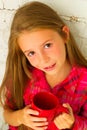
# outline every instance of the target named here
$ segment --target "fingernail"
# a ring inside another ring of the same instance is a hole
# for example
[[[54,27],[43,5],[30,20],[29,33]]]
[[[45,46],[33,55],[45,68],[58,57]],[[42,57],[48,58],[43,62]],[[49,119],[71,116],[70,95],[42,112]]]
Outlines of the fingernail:
[[[37,112],[37,115],[39,115],[39,112]]]
[[[47,118],[44,118],[44,121],[47,121]]]
[[[49,127],[45,127],[45,130],[48,128]]]

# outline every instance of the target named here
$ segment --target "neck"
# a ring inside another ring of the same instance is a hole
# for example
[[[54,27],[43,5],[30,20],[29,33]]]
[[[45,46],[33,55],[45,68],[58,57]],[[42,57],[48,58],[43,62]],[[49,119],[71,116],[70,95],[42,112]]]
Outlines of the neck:
[[[71,66],[67,61],[65,65],[64,63],[64,67],[60,67],[62,68],[55,73],[56,74],[50,75],[46,75],[46,77],[47,81],[52,88],[56,85],[62,82],[69,74],[71,69]]]

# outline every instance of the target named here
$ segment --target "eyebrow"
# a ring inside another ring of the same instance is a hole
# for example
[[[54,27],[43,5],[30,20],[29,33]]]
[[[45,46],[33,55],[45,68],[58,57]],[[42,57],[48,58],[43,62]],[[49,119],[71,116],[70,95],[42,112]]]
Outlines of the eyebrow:
[[[42,46],[48,42],[52,40],[53,39],[48,39],[50,40],[47,40],[40,45]]]
[[[29,50],[25,50],[24,53],[29,52]]]

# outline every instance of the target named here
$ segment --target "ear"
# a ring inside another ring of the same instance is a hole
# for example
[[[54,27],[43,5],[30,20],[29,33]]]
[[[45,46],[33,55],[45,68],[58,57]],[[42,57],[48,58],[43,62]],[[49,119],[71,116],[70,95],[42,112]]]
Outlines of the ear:
[[[69,28],[67,26],[63,26],[62,30],[66,35],[66,40],[70,39],[69,38]]]

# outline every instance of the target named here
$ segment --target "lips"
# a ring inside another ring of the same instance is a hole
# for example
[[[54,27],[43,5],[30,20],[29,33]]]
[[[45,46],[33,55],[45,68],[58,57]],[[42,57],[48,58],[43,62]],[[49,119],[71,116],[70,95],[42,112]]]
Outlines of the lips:
[[[54,68],[56,64],[56,63],[52,65],[44,68],[44,70],[49,71],[53,69],[54,69]]]

